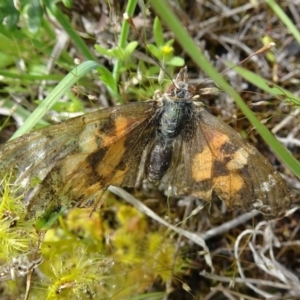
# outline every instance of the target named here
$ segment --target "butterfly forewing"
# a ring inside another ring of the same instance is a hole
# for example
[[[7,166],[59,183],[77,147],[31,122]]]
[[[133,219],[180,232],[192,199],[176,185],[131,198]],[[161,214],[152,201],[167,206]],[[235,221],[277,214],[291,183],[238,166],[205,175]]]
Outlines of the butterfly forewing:
[[[141,153],[141,146],[146,146],[155,130],[155,125],[151,122],[156,110],[156,102],[146,102],[142,103],[135,103],[106,109],[71,119],[66,122],[27,134],[0,147],[1,167],[1,173],[3,174],[13,168],[18,169],[20,173],[19,181],[24,180],[29,181],[36,176],[39,176],[40,182],[29,205],[29,216],[38,215],[50,204],[58,209],[62,206],[85,205],[91,205],[100,198],[104,191],[110,184],[121,185],[125,184],[131,186],[135,181],[134,175],[138,173]],[[128,136],[133,137],[128,140]]]

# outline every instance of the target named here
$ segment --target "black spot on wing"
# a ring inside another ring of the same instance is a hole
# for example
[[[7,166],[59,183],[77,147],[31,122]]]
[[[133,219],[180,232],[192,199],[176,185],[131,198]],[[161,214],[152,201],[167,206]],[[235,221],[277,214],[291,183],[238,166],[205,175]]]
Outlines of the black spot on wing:
[[[219,160],[215,160],[213,161],[212,172],[212,178],[214,178],[222,176],[227,176],[229,175],[229,171],[224,163],[225,162],[220,162]]]
[[[101,148],[92,153],[88,155],[87,160],[92,169],[96,168],[101,161],[102,161],[105,156],[107,152],[107,148],[105,147],[103,148]]]
[[[220,146],[220,149],[221,153],[232,154],[234,154],[237,150],[238,149],[237,145],[235,145],[231,142],[225,142],[224,144]]]
[[[98,129],[101,134],[101,135],[106,134],[104,135],[115,136],[116,134],[115,120],[112,118],[108,118],[104,123],[103,121],[99,127],[98,125]]]

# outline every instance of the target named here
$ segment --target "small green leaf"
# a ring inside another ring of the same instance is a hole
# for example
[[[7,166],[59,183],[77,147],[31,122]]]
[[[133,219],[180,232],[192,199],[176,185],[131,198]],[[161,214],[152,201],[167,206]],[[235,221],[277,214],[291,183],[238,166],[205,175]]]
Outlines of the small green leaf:
[[[118,48],[107,49],[102,47],[99,45],[95,45],[95,49],[101,54],[111,58],[120,59],[122,59],[123,60],[125,55],[123,50],[122,50]]]
[[[67,208],[63,206],[64,207],[61,207],[59,211],[54,211],[56,210],[51,211],[49,208],[47,211],[47,213],[45,213],[36,220],[35,225],[36,229],[40,231],[41,230],[45,231],[50,229],[59,217],[65,212]]]
[[[96,50],[97,51],[101,54],[103,55],[107,55],[108,57],[108,52],[109,50],[97,44],[94,46]]]
[[[125,51],[125,58],[126,58],[130,57],[138,45],[138,42],[136,41],[132,41],[134,42],[130,42],[126,47],[124,53]]]
[[[44,2],[45,6],[49,8],[50,12],[51,11],[54,15],[55,13],[58,9],[56,3],[58,1],[54,0],[44,0]]]
[[[176,57],[173,57],[166,61],[165,63],[168,65],[179,67],[183,66],[185,63],[184,59],[180,58],[182,57],[174,56]]]
[[[107,87],[110,93],[113,97],[118,99],[119,97],[117,86],[117,84],[115,81],[113,76],[109,70],[102,66],[100,66],[98,67],[98,71],[100,74],[100,78]]]
[[[2,24],[3,20],[6,19],[6,21],[5,23],[8,28],[11,29],[15,28],[18,22],[20,14],[18,10],[14,7],[14,4],[12,0],[4,0],[0,1],[0,24]]]
[[[41,23],[43,15],[43,11],[38,0],[31,0],[30,4],[29,2],[28,12],[27,10],[28,15],[28,19],[27,22],[29,31],[34,34],[39,30]]]
[[[174,41],[174,39],[172,39],[168,40],[167,42],[165,42],[164,46],[170,46],[171,47],[173,45]]]
[[[65,7],[70,8],[71,8],[73,4],[73,0],[62,0],[63,3]]]
[[[156,46],[152,44],[148,44],[147,47],[147,48],[151,53],[155,57],[160,60],[161,58],[161,52]]]
[[[154,21],[153,29],[154,39],[155,37],[155,42],[158,47],[160,47],[164,45],[164,40],[162,26],[160,21],[158,17],[156,17]]]

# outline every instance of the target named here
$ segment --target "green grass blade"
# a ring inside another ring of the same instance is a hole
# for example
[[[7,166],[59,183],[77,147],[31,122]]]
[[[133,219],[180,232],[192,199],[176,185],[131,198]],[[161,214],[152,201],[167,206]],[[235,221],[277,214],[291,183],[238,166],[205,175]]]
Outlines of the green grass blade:
[[[61,81],[43,101],[34,111],[28,118],[25,122],[22,127],[19,128],[12,137],[12,139],[22,135],[26,133],[32,129],[35,125],[60,98],[68,91],[71,86],[77,82],[79,78],[83,76],[90,71],[101,66],[93,61],[86,61],[80,65],[75,68],[62,79]]]
[[[300,35],[299,31],[295,25],[291,20],[285,13],[282,9],[277,3],[276,1],[272,0],[266,0],[266,2],[278,17],[285,25],[289,30],[294,37],[298,42],[300,45]]]
[[[61,12],[59,8],[50,5],[49,8],[51,9],[51,13],[54,15],[57,20],[68,34],[70,38],[76,46],[86,58],[87,59],[91,60],[95,60],[95,56],[93,54],[90,49],[80,36],[77,33],[73,28],[72,24],[71,24],[66,16]]]
[[[246,69],[241,67],[235,67],[234,70],[246,80],[265,92],[276,97],[280,97],[279,99],[285,98],[289,100],[286,102],[292,103],[295,105],[300,106],[300,98],[293,94],[289,91],[277,85]],[[227,65],[232,66],[232,63]]]
[[[118,46],[121,49],[125,49],[126,45],[127,45],[129,30],[130,25],[129,24],[126,20],[123,20],[122,25]],[[113,76],[115,80],[115,82],[118,82],[119,76],[119,72],[122,66],[122,61],[119,59],[117,59],[114,65],[113,74]],[[129,16],[132,16],[136,7],[137,3],[137,0],[129,0],[125,11]]]

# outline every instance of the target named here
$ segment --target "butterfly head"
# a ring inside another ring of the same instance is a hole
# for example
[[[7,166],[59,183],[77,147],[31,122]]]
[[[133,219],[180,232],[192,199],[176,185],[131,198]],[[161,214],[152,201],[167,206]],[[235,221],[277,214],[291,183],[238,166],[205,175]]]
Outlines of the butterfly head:
[[[187,100],[192,99],[195,93],[195,89],[193,85],[189,84],[188,79],[189,81],[187,67],[185,66],[184,68],[180,69],[180,70],[176,77],[175,81],[173,81],[171,85],[166,89],[165,96],[170,97],[174,100]]]

